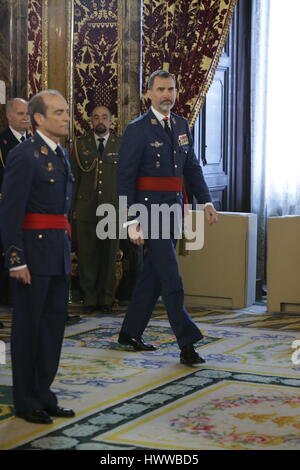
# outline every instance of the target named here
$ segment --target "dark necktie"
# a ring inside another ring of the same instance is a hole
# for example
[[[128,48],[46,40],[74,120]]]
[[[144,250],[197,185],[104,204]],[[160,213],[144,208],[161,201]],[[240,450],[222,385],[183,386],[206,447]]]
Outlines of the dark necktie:
[[[23,142],[26,138],[23,134],[20,139],[21,142]]]
[[[104,143],[105,139],[103,138],[99,138],[97,139],[99,143],[98,147],[98,151],[100,155],[102,155],[104,151]]]
[[[171,140],[172,138],[172,131],[170,127],[170,124],[169,119],[170,118],[166,117],[164,119],[163,117],[164,124],[164,128],[166,132],[170,138]]]
[[[55,151],[55,152],[62,162],[62,163],[64,166],[65,169],[66,165],[63,149],[62,151],[62,149],[58,144]]]

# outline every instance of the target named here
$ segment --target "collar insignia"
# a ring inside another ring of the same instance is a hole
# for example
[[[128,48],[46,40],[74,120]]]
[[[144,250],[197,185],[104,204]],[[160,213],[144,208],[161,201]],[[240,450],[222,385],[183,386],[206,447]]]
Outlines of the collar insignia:
[[[42,146],[40,150],[42,154],[47,155],[48,155],[48,148],[46,146]]]
[[[157,125],[158,123],[156,119],[151,119],[151,124],[153,125]]]

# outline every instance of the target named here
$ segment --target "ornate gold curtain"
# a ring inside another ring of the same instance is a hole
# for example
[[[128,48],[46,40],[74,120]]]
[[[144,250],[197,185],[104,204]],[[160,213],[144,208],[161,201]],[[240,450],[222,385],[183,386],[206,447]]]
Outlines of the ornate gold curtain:
[[[143,19],[143,50],[142,54],[143,66],[143,92],[145,93],[147,79],[152,72],[158,69],[166,69],[175,75],[177,79],[178,97],[174,112],[185,116],[189,121],[193,125],[199,113],[204,101],[206,93],[212,81],[227,35],[235,6],[237,0],[144,0]],[[144,93],[141,106],[145,109],[147,100]]]

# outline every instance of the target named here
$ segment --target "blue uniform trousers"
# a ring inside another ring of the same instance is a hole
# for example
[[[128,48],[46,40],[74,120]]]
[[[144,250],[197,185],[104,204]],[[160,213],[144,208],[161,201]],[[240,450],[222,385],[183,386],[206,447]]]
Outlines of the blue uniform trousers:
[[[31,285],[25,285],[16,280],[12,280],[13,296],[14,301],[11,350],[12,354],[13,386],[15,408],[17,412],[28,412],[49,407],[57,406],[57,398],[50,388],[57,371],[62,343],[67,312],[68,280],[66,275],[56,276],[40,276],[31,274]]]
[[[150,319],[151,314],[160,295],[162,296],[167,312],[171,327],[175,335],[180,348],[189,344],[192,344],[202,339],[203,337],[199,329],[189,315],[184,305],[184,293],[182,281],[179,271],[175,249],[176,241],[171,239],[150,239],[146,241],[146,248],[147,252],[145,256],[143,268],[138,280],[127,312],[122,327],[122,331],[132,337],[141,337]]]

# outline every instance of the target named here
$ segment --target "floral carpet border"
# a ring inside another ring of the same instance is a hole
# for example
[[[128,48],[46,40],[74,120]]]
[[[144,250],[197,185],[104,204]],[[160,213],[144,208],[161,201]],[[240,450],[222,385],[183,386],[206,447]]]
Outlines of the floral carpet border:
[[[177,400],[209,387],[225,381],[283,386],[295,388],[300,388],[300,379],[276,376],[211,369],[201,369],[192,373],[146,392],[97,412],[54,431],[42,437],[15,448],[15,450],[41,450],[45,449],[61,450],[65,449],[80,450],[102,450],[106,449],[143,450],[146,448],[132,445],[111,444],[104,441],[92,441],[101,434],[113,430],[160,408],[173,403]]]

